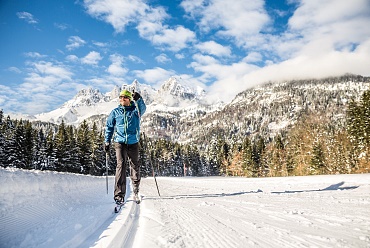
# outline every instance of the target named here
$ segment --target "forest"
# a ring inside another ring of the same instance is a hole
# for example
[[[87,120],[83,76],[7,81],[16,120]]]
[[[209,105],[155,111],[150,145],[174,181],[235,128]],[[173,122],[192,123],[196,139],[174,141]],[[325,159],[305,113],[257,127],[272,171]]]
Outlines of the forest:
[[[158,176],[208,176],[213,175],[259,177],[354,173],[370,173],[369,159],[370,149],[370,91],[366,90],[358,101],[352,99],[347,105],[344,121],[335,122],[322,110],[308,110],[300,116],[292,127],[280,130],[272,139],[269,135],[248,135],[247,131],[241,136],[230,140],[230,133],[225,133],[223,129],[214,129],[203,135],[204,143],[195,142],[179,143],[163,138],[150,138],[145,133],[141,133],[140,150],[141,176],[150,176],[154,174]],[[107,156],[103,150],[103,141],[104,131],[99,130],[95,124],[89,126],[85,120],[79,127],[67,125],[63,122],[59,125],[49,123],[33,122],[26,120],[14,120],[6,116],[0,110],[0,161],[2,167],[7,167],[87,174],[100,176],[105,174],[107,161],[110,175],[115,173],[115,152],[112,148]]]

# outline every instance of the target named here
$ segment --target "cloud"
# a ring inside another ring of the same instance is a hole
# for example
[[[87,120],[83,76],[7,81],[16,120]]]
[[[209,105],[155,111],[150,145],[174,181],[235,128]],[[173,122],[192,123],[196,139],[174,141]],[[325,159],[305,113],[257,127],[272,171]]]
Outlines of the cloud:
[[[91,65],[97,65],[102,58],[99,52],[93,51],[90,52],[90,53],[85,56],[86,57],[81,58],[81,63]]]
[[[167,55],[162,53],[162,54],[159,55],[155,57],[155,60],[160,63],[164,64],[172,62],[172,61]]]
[[[41,62],[31,63],[32,68],[30,68],[31,72],[28,73],[28,77],[26,78],[26,82],[30,82],[34,83],[40,86],[35,87],[31,85],[29,90],[34,91],[37,87],[52,86],[63,81],[70,81],[73,74],[70,70],[62,65],[56,65],[50,62],[40,61]]]
[[[247,55],[247,56],[243,58],[242,62],[249,63],[259,62],[262,61],[263,57],[260,53],[256,52],[252,52]]]
[[[79,61],[79,58],[75,55],[68,55],[67,57],[66,55],[66,60],[71,62],[75,62]]]
[[[36,24],[38,23],[37,19],[35,19],[31,13],[25,12],[18,12],[15,14],[19,17],[18,18],[25,20],[27,23],[32,24]]]
[[[189,43],[194,42],[196,36],[194,32],[180,25],[172,28],[162,23],[169,17],[164,8],[160,6],[156,7],[150,6],[143,1],[139,0],[135,1],[93,0],[85,0],[84,3],[87,13],[96,18],[112,25],[116,32],[119,33],[123,33],[128,25],[135,25],[139,33],[140,37],[149,41],[155,46],[163,50],[178,51],[187,47]]]
[[[201,51],[203,53],[205,53],[221,57],[225,56],[226,57],[232,56],[231,55],[231,50],[229,46],[222,46],[222,45],[217,43],[214,41],[209,41],[201,43],[195,45],[194,47]]]
[[[116,76],[122,77],[123,76],[127,73],[128,70],[122,66],[124,59],[121,55],[117,54],[114,54],[110,56],[111,64],[108,68],[107,70],[111,75]]]
[[[59,29],[61,30],[65,30],[69,27],[68,24],[62,23],[54,23],[54,26]]]
[[[156,67],[156,68],[144,70],[140,71],[141,70],[137,70],[133,72],[136,78],[140,78],[143,79],[145,84],[149,84],[155,86],[153,87],[157,87],[160,85],[166,80],[172,76],[176,75],[176,72],[168,70],[158,67]]]
[[[140,64],[145,64],[143,60],[140,58],[134,55],[130,55],[126,57],[128,58],[127,59],[135,63]]]
[[[35,114],[43,112],[50,111],[54,104],[61,104],[70,98],[71,93],[75,90],[74,83],[71,82],[73,74],[68,68],[61,64],[43,61],[36,62],[29,62],[27,63],[29,71],[23,83],[18,86],[10,88],[10,87],[0,85],[1,96],[5,91],[6,97],[0,96],[1,99],[6,99],[6,102],[2,103],[6,109],[15,109],[21,113]],[[20,93],[27,98],[22,98],[22,104],[19,104]]]
[[[36,52],[28,52],[24,54],[26,57],[39,59],[40,58],[44,58],[48,56],[44,55],[39,54],[41,53]]]
[[[185,58],[185,55],[182,53],[176,53],[175,56],[177,59],[181,60]]]
[[[22,72],[19,68],[15,67],[10,67],[6,70],[17,73],[18,74],[22,73]]]
[[[118,33],[123,32],[128,24],[136,22],[139,19],[144,16],[149,6],[143,1],[138,0],[134,1],[125,1],[103,0],[84,0],[84,6],[88,14],[100,20],[102,20],[112,25]]]
[[[270,18],[264,8],[264,1],[260,0],[253,1],[235,0],[231,5],[228,1],[221,0],[205,1],[189,0],[184,0],[181,4],[187,14],[192,18],[198,21],[198,25],[202,31],[207,33],[213,30],[216,30],[218,35],[225,37],[233,37],[239,46],[246,44],[248,44],[248,40],[253,40],[256,34],[260,33],[271,21]]]
[[[177,52],[187,47],[189,43],[194,42],[196,37],[195,33],[192,31],[182,26],[177,26],[177,27],[173,29],[167,28],[163,29],[148,39],[156,46],[159,46],[161,49],[166,50]]]
[[[319,56],[303,55],[284,61],[280,63],[267,66],[261,68],[257,67],[251,67],[249,73],[239,74],[235,73],[231,75],[232,69],[226,66],[222,67],[225,72],[227,69],[230,74],[222,77],[209,87],[210,94],[213,101],[223,94],[231,100],[237,93],[247,89],[269,81],[283,81],[295,79],[320,78],[343,75],[347,72],[366,76],[370,76],[370,72],[368,66],[370,62],[370,38],[353,51],[330,51],[325,54],[320,54]]]
[[[86,41],[85,41],[79,37],[77,36],[70,36],[68,40],[69,44],[66,45],[67,50],[69,50],[70,51],[78,48],[85,45],[86,43]]]

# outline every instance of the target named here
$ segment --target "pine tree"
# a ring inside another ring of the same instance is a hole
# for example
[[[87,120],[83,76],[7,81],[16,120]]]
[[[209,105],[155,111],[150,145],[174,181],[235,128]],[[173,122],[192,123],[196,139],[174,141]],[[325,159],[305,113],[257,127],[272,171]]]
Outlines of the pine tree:
[[[312,156],[311,161],[311,168],[312,174],[325,174],[326,170],[325,157],[322,144],[320,142],[316,142],[313,146]]]
[[[66,129],[66,142],[65,147],[66,145],[66,150],[65,157],[66,155],[65,162],[66,170],[70,172],[76,173],[80,173],[80,169],[81,167],[79,158],[79,154],[76,139],[75,128],[72,126],[67,126]]]
[[[253,151],[252,144],[249,138],[247,137],[245,137],[242,146],[242,165],[244,173],[245,176],[249,176],[249,177],[253,176],[253,172],[255,167],[255,161],[253,157]]]
[[[92,165],[92,161],[91,156],[92,153],[91,148],[92,146],[90,133],[88,125],[85,119],[80,126],[77,131],[77,143],[79,159],[80,164],[81,168],[80,173],[84,174],[88,174]]]
[[[58,132],[56,133],[54,150],[55,152],[55,163],[54,163],[56,171],[68,171],[67,162],[68,157],[67,154],[68,153],[67,146],[67,138],[66,127],[63,119],[62,121],[58,128]]]
[[[37,131],[36,129],[35,132],[35,140],[34,145],[35,143],[34,152],[34,169],[42,170],[47,167],[47,151],[46,153],[47,147],[47,143],[45,135],[42,128],[41,128]]]
[[[103,142],[103,138],[101,132],[99,133],[97,129],[96,123],[94,121],[93,126],[93,127],[91,131],[91,161],[92,163],[90,169],[89,174],[94,175],[102,175],[104,171],[104,168],[105,164],[102,158],[104,158],[105,154],[105,153],[102,146]]]
[[[52,171],[56,169],[55,163],[56,159],[56,149],[53,148],[55,147],[54,140],[54,134],[53,130],[49,130],[48,134],[47,132],[46,143],[46,153],[47,159],[45,169],[49,170],[53,170]]]
[[[1,166],[5,167],[6,153],[5,149],[6,145],[5,135],[6,127],[5,123],[3,120],[3,111],[4,110],[0,109],[0,166]]]

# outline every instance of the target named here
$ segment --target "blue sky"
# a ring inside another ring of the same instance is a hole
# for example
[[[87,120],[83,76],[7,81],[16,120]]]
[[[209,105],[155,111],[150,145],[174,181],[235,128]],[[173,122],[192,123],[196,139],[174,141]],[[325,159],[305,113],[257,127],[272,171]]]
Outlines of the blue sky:
[[[0,108],[6,113],[36,114],[51,111],[75,96],[80,89],[91,87],[99,89],[104,93],[113,89],[114,85],[130,84],[134,80],[157,87],[171,76],[181,77],[187,84],[203,86],[210,94],[210,100],[230,101],[240,91],[271,80],[282,80],[325,77],[352,73],[370,76],[370,1],[366,0],[267,0],[235,0],[231,1],[219,0],[87,0],[65,1],[35,0],[1,0],[0,5]]]

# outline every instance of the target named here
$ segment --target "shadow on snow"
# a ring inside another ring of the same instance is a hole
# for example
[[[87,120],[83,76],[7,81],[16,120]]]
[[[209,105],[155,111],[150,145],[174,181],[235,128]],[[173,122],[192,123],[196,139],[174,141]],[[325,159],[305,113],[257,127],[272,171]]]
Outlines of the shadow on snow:
[[[147,196],[143,197],[143,200],[165,199],[176,199],[197,198],[205,198],[220,197],[235,196],[249,194],[261,193],[264,192],[260,189],[256,190],[258,191],[246,191],[231,193],[218,193],[210,194],[212,193],[204,194],[189,194],[177,195],[156,197],[152,196],[148,197]],[[294,193],[315,192],[329,191],[346,190],[352,190],[357,188],[360,186],[351,186],[341,187],[343,186],[345,182],[343,180],[342,182],[328,186],[328,187],[321,189],[298,190],[273,191],[269,193],[273,194],[290,194]]]

